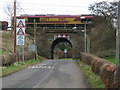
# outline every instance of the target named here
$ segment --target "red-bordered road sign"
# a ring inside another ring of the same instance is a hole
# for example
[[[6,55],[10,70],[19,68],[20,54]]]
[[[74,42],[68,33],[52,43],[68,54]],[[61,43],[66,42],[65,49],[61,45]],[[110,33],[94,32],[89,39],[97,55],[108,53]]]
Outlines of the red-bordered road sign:
[[[25,30],[22,28],[18,28],[16,34],[17,35],[25,35]]]
[[[25,19],[17,19],[16,28],[16,45],[24,45],[25,39],[24,41],[25,37]]]
[[[19,28],[25,28],[25,19],[17,19],[16,27]]]

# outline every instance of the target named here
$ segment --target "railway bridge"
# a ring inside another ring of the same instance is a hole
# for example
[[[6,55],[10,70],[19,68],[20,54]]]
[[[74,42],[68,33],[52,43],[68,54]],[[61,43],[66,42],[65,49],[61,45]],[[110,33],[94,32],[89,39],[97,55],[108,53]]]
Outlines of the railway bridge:
[[[61,42],[67,42],[72,49],[72,53],[71,56],[72,58],[76,58],[80,55],[80,60],[89,65],[94,73],[100,76],[104,83],[107,89],[108,88],[113,88],[117,86],[118,88],[120,85],[120,81],[118,77],[120,76],[119,72],[120,70],[118,65],[118,72],[115,65],[107,61],[108,60],[101,59],[93,55],[89,54],[90,50],[90,37],[92,29],[92,26],[91,21],[93,17],[89,16],[38,16],[23,16],[18,18],[25,18],[26,20],[26,33],[33,34],[34,36],[34,44],[37,45],[37,53],[41,56],[47,57],[53,59],[55,58],[55,47]],[[84,81],[80,70],[76,65],[76,61],[74,60],[69,61],[63,60],[59,60],[55,59],[57,60],[46,60],[39,64],[34,65],[27,68],[26,69],[5,78],[3,78],[4,81],[3,86],[4,88],[13,87],[22,88],[20,87],[29,88],[27,87],[35,88],[58,87],[63,88],[65,85],[65,89],[67,87],[82,87],[87,85],[82,81]],[[22,77],[20,75],[24,76],[24,78]],[[85,53],[81,53],[84,52],[85,50]],[[12,83],[8,83],[11,82],[12,80]],[[20,82],[17,81],[22,81]]]
[[[23,18],[26,20],[27,31],[25,32],[30,33],[34,34],[33,33],[35,32],[36,33],[36,37],[37,53],[38,54],[42,56],[47,57],[52,59],[54,58],[55,50],[54,50],[56,45],[61,42],[65,42],[69,44],[70,45],[72,49],[72,53],[71,57],[73,58],[77,58],[79,54],[80,51],[84,51],[84,48],[87,47],[87,52],[91,51],[90,50],[90,41],[89,37],[91,29],[92,29],[93,17],[92,15],[81,16],[79,15],[33,15],[35,16],[27,15],[23,15],[16,18],[24,19]],[[86,41],[86,45],[85,43]],[[86,37],[88,38],[85,38]]]

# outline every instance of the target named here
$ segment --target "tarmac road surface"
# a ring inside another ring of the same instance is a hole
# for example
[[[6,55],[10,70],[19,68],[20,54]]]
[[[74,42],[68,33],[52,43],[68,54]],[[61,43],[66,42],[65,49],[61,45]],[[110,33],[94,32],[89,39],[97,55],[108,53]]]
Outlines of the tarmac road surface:
[[[81,71],[76,62],[76,60],[46,60],[41,63],[31,66],[28,67],[22,70],[8,76],[2,78],[2,87],[5,88],[89,88],[89,85],[88,85],[86,80]]]

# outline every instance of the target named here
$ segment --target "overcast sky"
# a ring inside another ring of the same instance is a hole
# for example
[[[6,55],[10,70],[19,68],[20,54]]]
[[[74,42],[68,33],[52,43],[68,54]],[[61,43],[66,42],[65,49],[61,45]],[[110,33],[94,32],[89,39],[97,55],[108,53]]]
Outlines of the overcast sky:
[[[88,8],[90,4],[94,4],[95,2],[108,1],[115,1],[113,0],[17,0],[17,2],[19,2],[21,9],[22,7],[22,12],[16,15],[23,14],[63,14],[67,15],[65,14],[73,15],[88,14],[90,14],[90,11],[89,13]],[[7,16],[4,11],[4,7],[5,9],[8,4],[13,4],[14,0],[0,0],[0,21],[3,20],[1,21],[6,21],[8,20]]]

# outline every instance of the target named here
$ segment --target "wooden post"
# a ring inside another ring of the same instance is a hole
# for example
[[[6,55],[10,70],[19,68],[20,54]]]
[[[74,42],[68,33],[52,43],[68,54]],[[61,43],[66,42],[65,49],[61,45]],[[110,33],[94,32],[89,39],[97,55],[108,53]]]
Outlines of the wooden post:
[[[16,62],[17,62],[17,58],[16,45],[16,0],[14,0],[14,53],[16,58]]]

